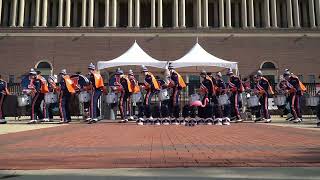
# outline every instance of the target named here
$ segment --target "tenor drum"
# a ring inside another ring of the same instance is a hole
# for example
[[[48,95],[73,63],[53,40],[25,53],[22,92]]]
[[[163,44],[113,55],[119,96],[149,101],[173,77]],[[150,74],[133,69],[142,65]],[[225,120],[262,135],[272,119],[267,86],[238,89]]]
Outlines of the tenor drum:
[[[193,102],[200,101],[200,95],[198,94],[192,94],[190,97],[190,101],[191,105]]]
[[[251,96],[250,96],[247,102],[248,107],[254,107],[259,106],[259,98],[255,95]]]
[[[286,96],[284,95],[277,95],[274,99],[274,104],[277,106],[284,106],[286,103]]]
[[[47,104],[51,104],[59,102],[58,101],[58,99],[57,94],[56,94],[52,92],[48,92],[50,93],[46,93],[45,96],[45,103]]]
[[[85,103],[90,101],[90,94],[87,92],[83,91],[82,93],[81,91],[78,97],[79,97],[79,102],[81,103]]]
[[[161,92],[158,93],[159,100],[162,101],[170,99],[167,89],[163,89],[159,91]]]
[[[138,103],[142,101],[142,96],[141,92],[137,92],[139,93],[132,94],[132,102],[134,103]]]
[[[31,105],[32,99],[31,101],[31,96],[25,95],[20,95],[22,96],[18,96],[17,101],[18,99],[18,105],[19,107],[23,107],[26,106]]]
[[[229,104],[229,98],[227,94],[222,94],[224,95],[220,95],[218,98],[218,102],[220,106],[223,106]]]
[[[109,104],[117,103],[117,101],[118,99],[116,94],[114,93],[108,93],[110,94],[106,95],[106,102]]]
[[[319,104],[319,97],[317,96],[309,96],[311,97],[307,97],[306,100],[306,106],[313,107],[320,105]]]

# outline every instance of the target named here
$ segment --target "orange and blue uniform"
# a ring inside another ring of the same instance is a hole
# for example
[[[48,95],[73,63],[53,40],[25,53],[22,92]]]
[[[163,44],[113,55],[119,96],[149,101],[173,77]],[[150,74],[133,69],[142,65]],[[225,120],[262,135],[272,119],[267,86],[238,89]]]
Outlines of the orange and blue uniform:
[[[231,93],[230,99],[231,107],[230,106],[231,112],[231,117],[236,117],[237,120],[241,120],[239,108],[240,93],[242,93],[244,89],[243,85],[240,78],[237,76],[233,75],[229,77],[231,78],[230,79],[227,85],[228,89],[230,89]]]
[[[269,119],[271,118],[268,110],[268,101],[269,93],[274,94],[271,86],[269,82],[266,78],[262,77],[261,78],[257,83],[256,86],[256,90],[258,91],[259,97],[259,101],[261,105],[261,110],[262,114],[265,119]]]
[[[145,77],[145,80],[144,85],[145,83],[146,94],[144,100],[145,115],[148,119],[151,115],[151,109],[150,104],[151,106],[151,100],[154,94],[158,92],[160,89],[160,87],[156,79],[152,73],[148,72],[147,73]]]
[[[9,94],[7,87],[7,82],[1,79],[0,80],[0,120],[5,118],[4,114],[2,110],[2,108],[5,96]]]
[[[92,119],[94,119],[98,117],[98,112],[97,114],[98,106],[98,101],[103,92],[104,84],[102,76],[98,72],[94,71],[91,73],[90,74],[89,81],[91,82],[92,88],[90,110],[90,115]]]
[[[60,88],[59,101],[59,108],[61,116],[61,120],[65,122],[67,122],[71,121],[71,117],[69,109],[69,104],[71,95],[75,93],[75,91],[72,80],[70,78],[68,75],[66,75],[60,80],[59,84]]]

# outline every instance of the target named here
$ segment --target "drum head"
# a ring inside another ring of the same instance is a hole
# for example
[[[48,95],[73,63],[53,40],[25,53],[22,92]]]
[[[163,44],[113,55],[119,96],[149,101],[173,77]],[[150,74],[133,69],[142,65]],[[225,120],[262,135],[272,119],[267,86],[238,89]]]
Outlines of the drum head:
[[[90,84],[90,82],[88,78],[82,75],[73,75],[69,77],[72,79],[76,86],[77,85],[78,85],[82,88]]]

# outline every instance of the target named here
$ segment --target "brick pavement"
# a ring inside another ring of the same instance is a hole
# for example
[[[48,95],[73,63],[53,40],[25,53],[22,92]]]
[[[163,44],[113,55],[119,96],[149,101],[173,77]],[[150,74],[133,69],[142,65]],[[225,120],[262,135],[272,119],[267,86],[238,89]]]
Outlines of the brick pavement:
[[[262,124],[245,123],[228,126],[199,126],[195,127],[173,126],[137,126],[133,124],[102,123],[90,125],[84,124],[72,124],[64,126],[0,135],[0,169],[40,169],[91,168],[148,167],[252,167],[263,167],[267,166],[276,167],[284,166],[288,167],[295,166],[320,166],[320,131],[302,129],[287,127],[270,126]]]

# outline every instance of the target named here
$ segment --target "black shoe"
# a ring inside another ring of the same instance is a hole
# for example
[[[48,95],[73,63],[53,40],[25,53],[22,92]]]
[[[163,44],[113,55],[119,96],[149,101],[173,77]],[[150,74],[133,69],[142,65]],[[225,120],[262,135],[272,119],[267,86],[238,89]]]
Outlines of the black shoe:
[[[320,122],[318,122],[317,125],[317,127],[320,127]]]

